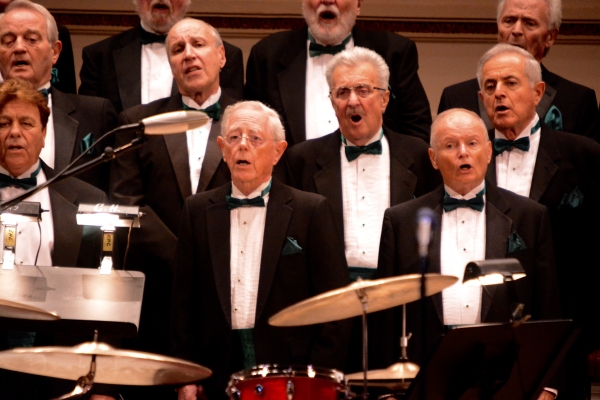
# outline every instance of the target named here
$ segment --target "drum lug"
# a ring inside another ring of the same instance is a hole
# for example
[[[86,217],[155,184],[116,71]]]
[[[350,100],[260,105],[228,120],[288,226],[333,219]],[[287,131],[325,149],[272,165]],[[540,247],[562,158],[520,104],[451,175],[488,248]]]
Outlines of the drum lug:
[[[287,400],[293,400],[294,394],[294,385],[292,381],[293,380],[288,380],[286,388]]]
[[[229,389],[228,390],[230,397],[231,400],[240,400],[241,398],[241,392],[234,386]]]
[[[257,383],[254,390],[257,395],[262,395],[264,390],[264,387],[262,385],[258,384]]]

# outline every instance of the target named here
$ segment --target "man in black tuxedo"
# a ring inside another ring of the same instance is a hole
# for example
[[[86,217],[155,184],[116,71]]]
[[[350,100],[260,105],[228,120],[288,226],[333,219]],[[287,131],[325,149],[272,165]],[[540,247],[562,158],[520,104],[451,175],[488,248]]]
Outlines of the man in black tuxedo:
[[[39,222],[19,221],[14,258],[14,264],[50,266],[99,268],[100,262],[102,235],[98,227],[85,227],[77,224],[76,217],[79,203],[106,203],[106,196],[101,190],[75,178],[68,178],[28,197],[23,201],[38,202],[45,212]],[[0,86],[0,199],[5,200],[18,196],[31,187],[41,184],[54,177],[55,173],[38,157],[44,145],[47,123],[50,113],[44,96],[36,91],[30,83],[20,80],[9,79]],[[65,393],[52,392],[53,380],[12,372],[0,371],[0,384],[3,398],[14,399],[44,399]],[[6,349],[9,342],[14,347],[38,345],[41,336],[42,343],[50,338],[31,332],[3,332],[0,336],[0,349]],[[8,252],[3,252],[3,263],[9,263]],[[8,221],[6,214],[2,221]],[[95,400],[102,399],[96,395]]]
[[[110,99],[118,113],[136,105],[149,103],[155,100],[179,93],[169,67],[165,44],[166,35],[175,23],[182,20],[192,0],[165,0],[152,2],[151,0],[134,0],[136,10],[140,18],[140,25],[94,44],[84,47],[82,56],[83,62],[80,74],[81,84],[79,90],[80,94],[92,95]],[[242,99],[244,71],[242,51],[229,43],[223,42],[227,61],[220,74],[221,87],[234,99]]]
[[[98,152],[89,150],[91,145],[97,141],[102,135],[115,127],[117,116],[110,102],[103,99],[64,93],[51,86],[51,71],[61,51],[62,45],[58,38],[56,22],[49,12],[42,6],[25,0],[16,0],[7,6],[6,11],[0,20],[0,71],[4,79],[19,78],[29,81],[39,90],[46,90],[51,114],[47,129],[45,146],[40,156],[44,162],[57,171],[61,170],[77,157],[85,152],[84,161],[96,156]],[[105,163],[79,175],[80,179],[84,180],[106,191],[108,187],[108,167]],[[109,140],[100,146],[109,145]]]
[[[143,105],[139,105],[120,113],[119,124],[128,124],[156,114],[186,109],[203,109],[210,115],[210,121],[203,127],[172,135],[147,137],[144,146],[115,160],[112,164],[110,197],[112,202],[125,205],[139,205],[145,214],[140,221],[141,228],[132,230],[131,246],[126,263],[130,268],[141,269],[146,275],[146,285],[140,325],[140,349],[160,353],[167,353],[168,317],[172,267],[182,207],[186,198],[195,193],[218,187],[230,181],[230,174],[216,141],[220,131],[222,110],[234,102],[219,85],[219,70],[225,63],[225,55],[219,34],[213,27],[199,20],[186,18],[174,25],[166,40],[171,69],[181,93]],[[134,136],[128,133],[116,136],[116,147],[131,142]],[[200,41],[204,46],[196,46]]]
[[[562,12],[560,0],[499,0],[497,20],[498,24],[498,43],[507,43],[526,49],[540,64],[557,37],[561,21]],[[546,85],[544,94],[537,107],[537,113],[544,122],[554,129],[583,135],[595,138],[595,125],[596,95],[594,90],[570,81],[549,71],[542,64],[542,78]],[[488,129],[493,128],[486,112],[477,95],[479,88],[476,78],[444,88],[437,113],[452,108],[465,108],[478,113],[485,122]]]
[[[328,65],[326,72],[332,105],[340,127],[334,132],[320,138],[303,142],[291,148],[286,155],[288,184],[302,190],[320,194],[328,198],[333,206],[336,225],[345,239],[346,257],[353,277],[371,278],[375,272],[383,213],[389,207],[429,192],[441,182],[439,175],[432,167],[427,154],[428,145],[422,140],[404,135],[399,135],[383,126],[383,116],[390,99],[388,87],[389,71],[384,59],[372,50],[360,47],[355,47],[335,55]]]
[[[209,399],[224,399],[228,378],[232,373],[261,364],[300,365],[339,369],[343,364],[347,349],[348,323],[343,321],[310,326],[281,328],[268,325],[268,319],[280,310],[323,292],[349,284],[341,237],[335,228],[331,207],[327,199],[319,195],[300,191],[287,186],[272,177],[272,171],[287,146],[283,127],[277,113],[258,101],[237,103],[226,110],[218,142],[231,173],[233,181],[213,190],[186,199],[179,236],[173,293],[174,354],[178,357],[192,360],[210,368],[214,374],[202,383]],[[197,390],[194,384],[179,389],[179,399],[195,399]]]
[[[484,179],[487,167],[492,157],[492,146],[483,123],[477,115],[464,109],[445,111],[437,117],[432,126],[430,157],[433,166],[441,172],[445,185],[424,196],[388,209],[385,214],[381,239],[378,273],[381,278],[408,274],[419,273],[421,264],[418,252],[416,215],[421,208],[431,209],[437,222],[430,243],[427,272],[458,276],[460,281],[442,292],[426,299],[426,314],[422,313],[420,301],[407,304],[407,331],[413,334],[408,350],[411,361],[422,363],[428,355],[420,353],[425,340],[426,351],[430,352],[447,325],[474,324],[482,322],[507,322],[511,314],[509,302],[511,298],[506,285],[489,286],[491,297],[482,295],[481,286],[468,287],[461,284],[466,264],[470,261],[486,259],[515,258],[520,261],[528,276],[514,282],[519,302],[525,304],[524,312],[534,319],[553,319],[560,315],[555,264],[547,209],[534,201],[497,187],[493,183]],[[387,357],[387,366],[399,359],[397,342],[401,334],[401,317],[399,308],[393,320],[388,317],[393,313],[388,311],[386,321],[390,324],[380,331],[389,336],[382,341]],[[426,332],[421,332],[421,318],[426,318]],[[544,391],[543,396],[553,396]]]
[[[579,344],[582,349],[575,347],[571,353],[574,358],[579,351],[579,360],[566,368],[573,380],[567,386],[567,398],[579,398],[583,396],[583,382],[575,382],[585,377],[585,355],[599,345],[597,319],[586,311],[600,305],[596,295],[596,283],[600,277],[597,268],[593,267],[598,259],[595,248],[600,240],[597,230],[584,230],[584,226],[593,226],[600,224],[598,174],[600,170],[600,144],[589,138],[553,130],[541,122],[535,108],[544,92],[544,84],[539,63],[527,52],[514,46],[499,44],[487,52],[480,60],[477,75],[482,88],[480,96],[495,129],[489,133],[494,140],[495,156],[486,177],[502,187],[528,197],[548,207],[552,228],[561,294],[563,317],[574,319],[583,329]]]
[[[291,147],[305,140],[325,136],[339,127],[328,97],[328,88],[324,74],[325,65],[336,52],[358,46],[372,49],[384,58],[392,74],[389,82],[390,102],[384,115],[384,124],[393,131],[418,137],[427,140],[431,121],[429,103],[418,76],[418,55],[414,42],[395,33],[366,31],[354,26],[356,17],[360,12],[362,0],[339,0],[335,2],[320,0],[302,0],[303,13],[308,26],[301,29],[275,33],[258,42],[252,49],[247,64],[245,92],[245,99],[258,100],[273,107],[282,116],[286,130],[286,139]]]

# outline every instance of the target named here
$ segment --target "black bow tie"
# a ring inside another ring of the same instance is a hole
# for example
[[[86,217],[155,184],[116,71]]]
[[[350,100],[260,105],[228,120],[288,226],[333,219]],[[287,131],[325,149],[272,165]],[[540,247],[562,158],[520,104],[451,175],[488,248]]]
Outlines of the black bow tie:
[[[246,206],[265,207],[264,197],[259,196],[249,199],[248,198],[242,199],[235,198],[228,195],[226,195],[226,204],[228,209],[231,210],[242,206]]]
[[[37,91],[43,95],[44,95],[45,99],[48,100],[48,97],[50,93],[50,89],[46,88],[44,88]]]
[[[529,151],[530,145],[530,140],[529,136],[514,140],[508,140],[499,138],[495,138],[493,142],[494,152],[495,150],[496,155],[502,154],[503,152],[513,148],[516,148],[523,151]]]
[[[13,187],[23,188],[21,189],[27,190],[37,185],[37,176],[41,168],[41,163],[36,170],[32,173],[30,177],[26,178],[19,179],[17,178],[13,178],[7,175],[0,173],[0,188]]]
[[[445,212],[449,212],[461,207],[467,207],[480,212],[483,210],[484,204],[484,200],[483,196],[485,193],[485,188],[477,194],[476,197],[467,200],[465,199],[457,199],[449,196],[449,195],[446,191],[443,200],[443,208]]]
[[[168,35],[158,35],[147,31],[142,28],[140,30],[140,41],[142,45],[156,43],[165,43],[166,37]]]
[[[348,160],[350,162],[358,158],[362,154],[367,154],[382,155],[382,149],[381,140],[378,140],[366,146],[345,146],[345,153]]]
[[[220,103],[218,100],[217,102],[210,106],[204,109],[197,109],[187,106],[184,102],[183,106],[183,110],[192,110],[205,112],[209,117],[218,122],[221,116],[221,108]]]
[[[309,38],[310,42],[309,47],[309,54],[310,58],[319,56],[325,54],[329,54],[334,55],[346,49],[346,44],[349,42],[353,35],[349,35],[341,44],[333,46],[327,46],[321,45],[315,42],[315,40],[313,36],[309,34]]]

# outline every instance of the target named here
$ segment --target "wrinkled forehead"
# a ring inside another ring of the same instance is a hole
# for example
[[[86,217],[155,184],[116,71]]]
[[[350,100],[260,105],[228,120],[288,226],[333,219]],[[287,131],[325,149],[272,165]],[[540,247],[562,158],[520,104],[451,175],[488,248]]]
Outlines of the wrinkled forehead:
[[[516,53],[502,53],[493,57],[485,63],[482,72],[484,79],[487,74],[493,73],[502,72],[506,74],[525,74],[525,60],[523,56]]]
[[[193,42],[200,41],[214,46],[214,39],[209,28],[200,21],[195,21],[185,20],[175,25],[170,31],[167,39],[169,44],[172,44],[180,42]]]
[[[246,132],[256,134],[261,134],[265,135],[268,131],[267,126],[267,118],[259,112],[254,110],[240,109],[230,116],[226,133],[239,132]]]
[[[47,26],[45,16],[35,10],[25,9],[14,9],[3,15],[0,21],[0,31],[11,31],[16,27],[20,30],[26,30],[32,32],[38,32],[46,37],[47,31]]]
[[[378,83],[377,74],[375,68],[372,64],[364,62],[359,64],[350,66],[342,64],[335,68],[332,75],[332,80],[335,87],[362,84],[370,84],[375,85]]]

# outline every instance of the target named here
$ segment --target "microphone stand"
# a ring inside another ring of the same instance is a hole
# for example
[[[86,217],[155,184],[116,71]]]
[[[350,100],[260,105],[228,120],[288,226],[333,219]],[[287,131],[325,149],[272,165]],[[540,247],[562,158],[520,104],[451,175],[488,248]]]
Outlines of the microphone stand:
[[[47,181],[32,188],[10,199],[0,202],[0,213],[15,205],[32,195],[66,178],[78,174],[104,162],[110,161],[129,151],[136,149],[145,143],[144,124],[140,122],[115,128],[102,136],[98,141],[94,142],[90,148],[95,146],[107,137],[119,133],[132,132],[136,133],[136,137],[130,142],[116,149],[110,147],[106,147],[103,153],[94,159],[73,167],[88,151],[81,154],[61,171]]]

